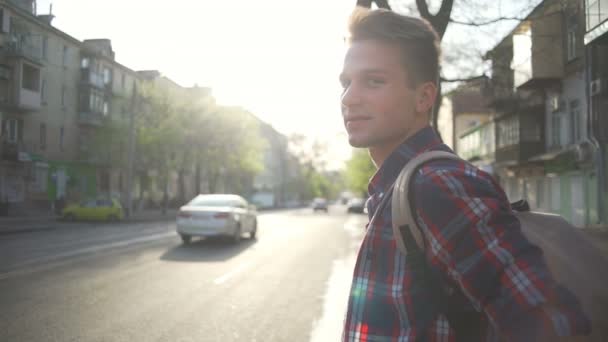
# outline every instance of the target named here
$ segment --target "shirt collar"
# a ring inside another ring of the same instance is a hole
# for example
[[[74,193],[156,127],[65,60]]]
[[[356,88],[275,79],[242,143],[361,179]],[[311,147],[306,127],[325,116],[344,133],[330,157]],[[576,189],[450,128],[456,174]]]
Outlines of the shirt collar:
[[[385,192],[392,185],[407,162],[418,155],[442,144],[441,140],[432,127],[428,126],[420,130],[406,140],[391,153],[371,179],[368,185],[368,191],[371,196],[380,192]]]

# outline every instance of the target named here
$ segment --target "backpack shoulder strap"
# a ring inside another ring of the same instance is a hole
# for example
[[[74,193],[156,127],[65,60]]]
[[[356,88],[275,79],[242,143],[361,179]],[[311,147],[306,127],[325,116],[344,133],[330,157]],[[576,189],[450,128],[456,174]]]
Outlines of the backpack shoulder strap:
[[[402,253],[407,254],[406,243],[404,239],[404,230],[409,230],[420,250],[424,251],[424,238],[412,212],[409,195],[410,181],[417,170],[424,164],[430,161],[438,159],[443,159],[462,160],[458,156],[452,153],[443,151],[431,151],[420,154],[408,162],[402,170],[394,184],[392,196],[392,223],[394,236],[397,246]]]

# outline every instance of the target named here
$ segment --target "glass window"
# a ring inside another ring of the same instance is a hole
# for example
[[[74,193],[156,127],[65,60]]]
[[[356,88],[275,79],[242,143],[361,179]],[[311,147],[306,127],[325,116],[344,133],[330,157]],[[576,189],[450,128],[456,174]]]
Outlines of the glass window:
[[[22,88],[25,89],[36,92],[40,92],[40,69],[24,63],[22,69],[23,73],[22,78]]]
[[[81,64],[81,68],[88,68],[90,63],[90,62],[89,58],[85,57],[83,59],[82,57]]]
[[[46,126],[43,122],[41,125],[40,123],[40,148],[41,150],[45,150],[46,146]]]
[[[63,125],[61,128],[60,126],[59,143],[60,151],[63,151],[64,147],[64,137],[65,131]]]
[[[42,80],[41,85],[41,97],[42,101],[45,101],[46,99],[46,80]]]
[[[580,106],[580,100],[574,100],[570,102],[571,127],[572,142],[577,143],[581,138],[580,126],[581,128],[581,116],[582,114]]]
[[[104,68],[103,71],[103,76],[104,84],[107,85],[111,83],[111,70],[108,68]]]
[[[69,50],[68,47],[64,45],[63,49],[63,53],[62,62],[64,67],[68,65],[69,54]]]
[[[42,56],[45,60],[47,58],[48,46],[48,37],[44,36],[42,42]]]

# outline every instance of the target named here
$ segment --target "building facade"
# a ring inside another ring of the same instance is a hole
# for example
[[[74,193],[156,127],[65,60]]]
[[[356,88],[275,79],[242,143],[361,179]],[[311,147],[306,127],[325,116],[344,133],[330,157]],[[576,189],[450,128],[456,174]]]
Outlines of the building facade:
[[[511,201],[526,199],[534,210],[557,213],[563,216],[576,226],[594,226],[604,222],[601,186],[605,173],[598,167],[601,163],[595,138],[596,127],[586,91],[586,70],[585,49],[583,44],[585,11],[581,2],[573,0],[564,1],[546,0],[540,4],[507,36],[485,56],[492,62],[492,76],[483,93],[490,95],[490,107],[494,113],[491,121],[472,129],[459,137],[462,155],[469,159],[484,158],[493,161],[493,169]]]

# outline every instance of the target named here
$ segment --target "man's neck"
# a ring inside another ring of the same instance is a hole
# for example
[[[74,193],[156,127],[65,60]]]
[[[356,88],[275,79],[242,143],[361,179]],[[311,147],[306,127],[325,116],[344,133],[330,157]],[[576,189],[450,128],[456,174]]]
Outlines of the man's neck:
[[[421,130],[427,127],[429,125],[424,125],[411,130],[401,139],[397,139],[393,141],[377,146],[373,146],[369,148],[369,153],[372,160],[378,170],[386,160],[400,145],[413,136]]]

